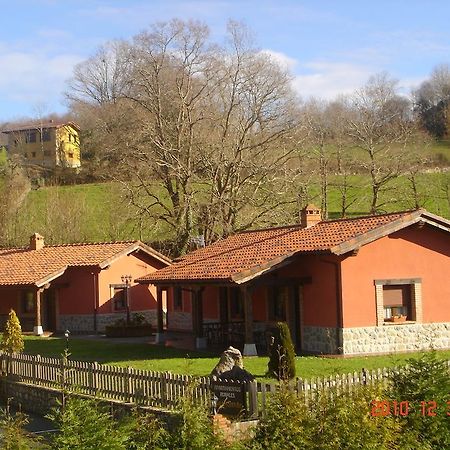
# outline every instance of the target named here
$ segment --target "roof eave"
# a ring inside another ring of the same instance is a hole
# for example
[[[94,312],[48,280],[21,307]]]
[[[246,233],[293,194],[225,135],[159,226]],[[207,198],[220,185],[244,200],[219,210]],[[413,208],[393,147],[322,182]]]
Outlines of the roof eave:
[[[98,265],[100,269],[104,269],[111,265],[115,261],[120,258],[128,255],[138,250],[139,250],[167,265],[169,265],[170,261],[168,258],[152,249],[141,242],[137,241],[128,247],[103,261]]]
[[[43,286],[64,274],[65,271],[67,270],[68,266],[64,266],[63,268],[59,269],[51,274],[35,282],[34,284],[39,288]]]
[[[435,227],[446,231],[450,231],[450,221],[438,216],[433,215],[422,209],[413,212],[406,216],[362,234],[338,245],[333,247],[330,249],[333,254],[340,255],[350,252],[376,240],[403,229],[416,223],[423,222]]]

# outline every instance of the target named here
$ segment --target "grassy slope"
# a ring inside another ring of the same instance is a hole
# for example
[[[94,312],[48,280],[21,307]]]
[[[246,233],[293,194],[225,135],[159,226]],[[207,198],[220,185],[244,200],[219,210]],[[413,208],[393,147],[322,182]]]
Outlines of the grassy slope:
[[[50,223],[54,220],[51,205],[58,199],[60,209],[73,202],[73,221],[76,221],[79,231],[76,240],[97,241],[136,239],[151,241],[168,238],[168,229],[144,219],[140,226],[137,219],[127,221],[123,220],[127,213],[127,207],[123,202],[116,187],[110,183],[43,188],[30,191],[21,212],[23,217],[22,230],[23,245],[27,244],[27,237],[35,231],[45,235]],[[450,173],[428,173],[419,175],[419,187],[424,205],[429,211],[448,218],[450,214],[449,206],[442,187],[450,175]],[[409,209],[415,207],[408,193],[408,182],[404,177],[393,182],[393,189],[385,193],[383,199],[387,201],[383,209],[388,212]],[[349,210],[350,215],[360,215],[369,213],[370,199],[366,177],[355,175],[350,178],[351,187],[349,197],[356,199]],[[336,187],[331,186],[329,193],[329,217],[334,218],[340,216],[340,194]],[[314,202],[320,204],[319,191],[318,186],[313,186],[310,193]],[[333,178],[329,181],[333,183]]]
[[[141,369],[157,371],[170,371],[174,373],[202,376],[209,374],[218,361],[218,356],[210,353],[193,352],[147,344],[117,344],[113,342],[71,338],[70,343],[71,359],[94,361],[121,366],[129,366]],[[308,379],[312,378],[359,371],[363,368],[372,369],[383,367],[389,367],[402,364],[416,354],[396,354],[384,356],[357,357],[347,358],[296,357],[297,376]],[[25,352],[45,356],[58,357],[63,351],[66,340],[58,338],[38,338],[29,336],[25,341]],[[263,378],[267,368],[268,357],[245,358],[245,368],[259,378]],[[450,359],[450,350],[437,352],[443,358]]]

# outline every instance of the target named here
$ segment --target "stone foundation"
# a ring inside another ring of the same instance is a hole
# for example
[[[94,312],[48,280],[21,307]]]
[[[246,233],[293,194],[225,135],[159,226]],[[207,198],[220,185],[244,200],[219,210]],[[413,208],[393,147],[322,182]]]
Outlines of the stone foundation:
[[[322,354],[341,354],[349,355],[416,351],[433,349],[450,349],[450,323],[419,323],[409,322],[400,324],[384,324],[380,326],[347,328],[342,329],[305,326],[303,332],[303,351]],[[337,348],[336,333],[340,333],[340,340],[342,347]]]
[[[170,311],[168,314],[168,326],[169,330],[192,331],[192,318],[191,313],[189,313],[178,311]]]
[[[339,353],[336,344],[336,337],[337,329],[329,327],[322,327],[304,326],[303,329],[302,346],[302,350],[307,352],[329,354],[334,354]]]
[[[94,316],[91,314],[86,314],[82,315],[59,315],[59,329],[64,330],[68,329],[70,332],[79,333],[90,333],[94,332]],[[120,319],[126,320],[126,312],[122,313],[97,314],[97,332],[104,332],[106,326],[113,324]],[[133,317],[133,314],[142,314],[149,323],[154,327],[156,327],[157,319],[157,310],[146,310],[144,311],[131,311],[130,315]]]
[[[383,353],[400,352],[436,349],[446,349],[450,348],[450,323],[404,323],[395,325],[387,324],[375,327],[368,327],[348,328],[343,330],[343,353],[347,355],[373,353]]]

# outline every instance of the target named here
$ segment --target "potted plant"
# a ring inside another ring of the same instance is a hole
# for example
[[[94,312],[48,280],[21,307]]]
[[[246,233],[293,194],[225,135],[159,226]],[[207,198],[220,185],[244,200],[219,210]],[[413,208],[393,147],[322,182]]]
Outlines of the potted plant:
[[[406,315],[400,314],[399,315],[395,315],[387,319],[386,320],[390,322],[399,323],[405,322],[407,317]]]
[[[129,323],[127,324],[126,320],[122,318],[115,321],[115,323],[111,325],[107,325],[105,328],[105,333],[107,337],[133,337],[150,336],[152,333],[152,329],[151,324],[147,322],[146,317],[139,313],[135,313],[132,317]]]

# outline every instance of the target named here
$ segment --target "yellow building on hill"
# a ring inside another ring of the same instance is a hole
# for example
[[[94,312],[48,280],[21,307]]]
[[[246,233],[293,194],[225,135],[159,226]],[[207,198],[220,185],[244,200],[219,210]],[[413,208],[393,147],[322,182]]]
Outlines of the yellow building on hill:
[[[10,155],[17,155],[23,159],[24,163],[32,165],[36,165],[51,168],[59,167],[76,168],[81,166],[80,153],[79,127],[72,122],[56,122],[51,120],[47,122],[14,127],[3,131],[8,137],[8,151]]]

